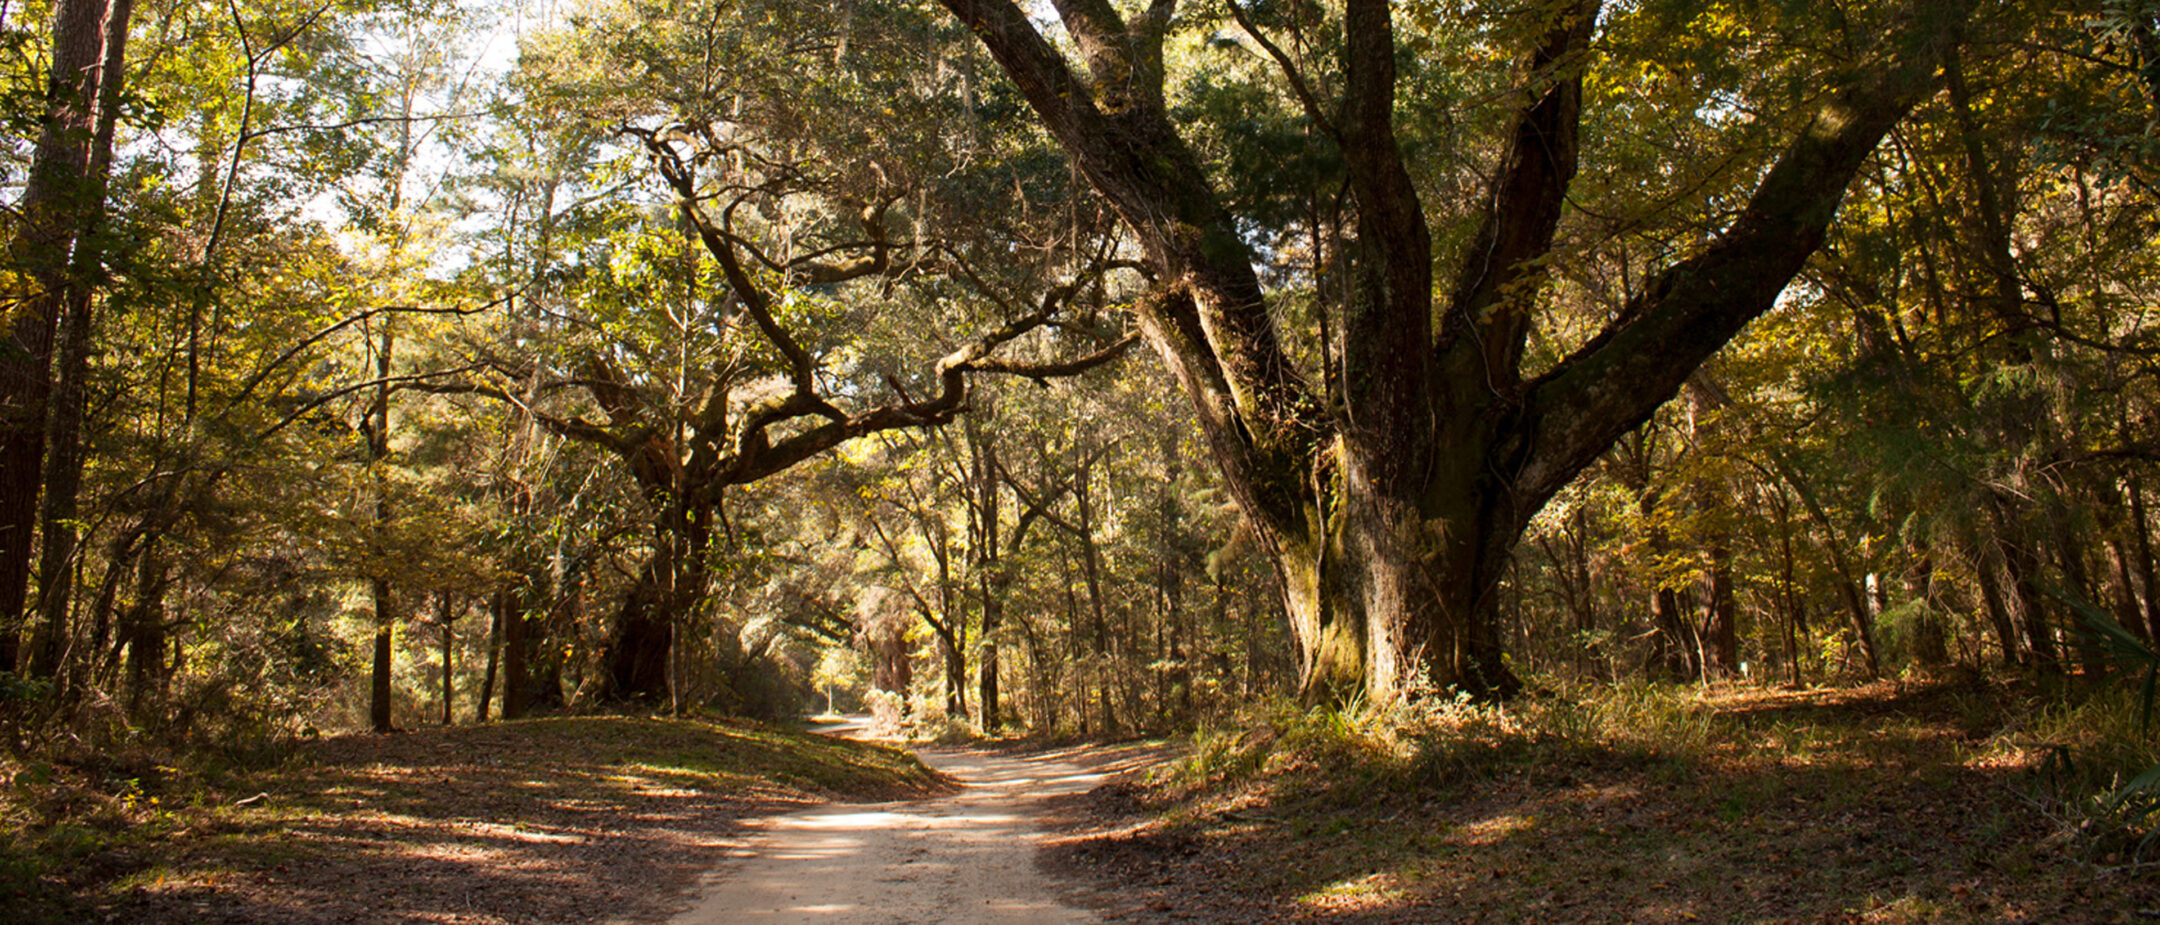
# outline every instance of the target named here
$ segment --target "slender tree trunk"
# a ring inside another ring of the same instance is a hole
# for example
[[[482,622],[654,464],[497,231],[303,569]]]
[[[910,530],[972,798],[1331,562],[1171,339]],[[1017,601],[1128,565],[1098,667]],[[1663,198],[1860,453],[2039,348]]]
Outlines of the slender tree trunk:
[[[374,606],[374,628],[371,651],[370,715],[371,728],[375,733],[394,732],[392,668],[394,663],[393,631],[395,618],[392,610],[392,589],[387,579],[375,578],[370,583]]]
[[[531,663],[532,643],[529,637],[529,622],[525,612],[525,600],[515,586],[498,590],[503,631],[503,647],[504,671],[502,717],[506,720],[519,719],[527,715],[530,707],[529,691],[530,687],[529,668]]]
[[[2036,667],[2045,672],[2059,671],[2061,667],[2046,609],[2034,580],[2039,565],[2027,548],[2016,542],[2002,542],[2002,562],[2017,604],[2016,610],[2022,630],[2024,643]]]
[[[2132,531],[2138,550],[2138,571],[2143,591],[2143,611],[2147,638],[2160,640],[2160,563],[2156,558],[2151,538],[2151,526],[2147,515],[2141,480],[2134,472],[2126,480],[2132,515]]]
[[[1691,643],[1690,621],[1681,602],[1679,590],[1664,583],[1652,570],[1651,612],[1653,616],[1651,666],[1655,673],[1673,681],[1693,681],[1701,676],[1695,648]],[[1662,561],[1672,555],[1672,543],[1659,509],[1663,494],[1656,487],[1641,487],[1637,501],[1639,518],[1649,525],[1646,541],[1648,557],[1653,562]],[[1642,480],[1648,482],[1647,468]]]
[[[98,249],[90,243],[101,221],[131,4],[129,0],[59,0],[52,12],[52,56],[41,127],[16,215],[19,223],[8,257],[27,288],[7,322],[8,348],[0,351],[0,671],[17,671],[41,488],[45,473],[54,342],[63,314],[80,302],[85,337],[89,302],[88,277],[98,263]],[[59,409],[63,421],[79,419],[79,395],[70,402],[64,394]],[[71,449],[61,468],[71,471],[79,467]],[[65,485],[64,507],[72,508],[74,487]],[[64,592],[54,599],[58,607],[67,599]]]
[[[2008,510],[2009,500],[1997,495],[1988,508],[1995,530],[1994,542],[2000,554],[2023,640],[2034,667],[2044,672],[2057,672],[2061,666],[2040,590],[2037,585],[2039,563],[2026,540],[2013,534],[2021,528]]]
[[[444,593],[438,603],[438,614],[441,631],[441,661],[442,725],[449,726],[454,724],[453,706],[454,702],[454,666],[453,662],[455,613],[451,594]]]
[[[1032,620],[1023,618],[1016,623],[1021,630],[1027,653],[1026,672],[1027,684],[1024,692],[1016,692],[1017,709],[1028,727],[1035,729],[1054,729],[1055,717],[1051,715],[1048,694],[1056,689],[1045,668],[1042,640]]]
[[[376,355],[376,373],[379,380],[366,434],[373,487],[373,535],[370,546],[374,560],[369,566],[376,574],[370,578],[374,623],[370,700],[371,727],[377,734],[394,731],[392,705],[393,635],[396,619],[393,609],[393,588],[386,574],[385,558],[390,552],[382,545],[392,515],[387,497],[388,483],[384,470],[389,452],[388,418],[389,410],[389,390],[387,382],[392,364],[393,336],[386,323]]]
[[[977,646],[979,652],[977,705],[980,712],[980,729],[987,734],[994,733],[1000,725],[999,654],[999,630],[1003,614],[1005,583],[999,545],[1002,523],[996,451],[990,436],[982,432],[975,417],[967,418],[974,455],[972,477],[976,511],[978,587],[981,599],[981,628]]]
[[[125,47],[133,0],[109,0],[103,30],[103,60],[98,72],[96,129],[83,195],[78,236],[70,268],[56,347],[57,377],[45,426],[50,440],[43,476],[44,490],[41,511],[41,558],[38,575],[40,644],[32,654],[31,674],[49,679],[58,676],[62,651],[69,637],[68,618],[75,574],[81,569],[77,557],[77,513],[83,463],[82,431],[95,290],[103,272],[106,190],[124,73]]]
[[[90,607],[91,625],[86,654],[72,665],[70,687],[77,691],[88,691],[93,681],[108,678],[114,661],[108,654],[117,621],[119,590],[132,568],[135,557],[139,551],[135,545],[143,535],[139,526],[125,532],[108,546],[105,575],[100,582],[100,588]]]
[[[70,294],[58,350],[59,380],[52,394],[47,424],[50,443],[45,461],[44,492],[41,505],[37,619],[28,660],[29,674],[50,679],[57,674],[62,650],[69,633],[68,618],[77,563],[77,519],[82,470],[83,381],[87,374],[89,323],[93,300],[88,287]],[[86,238],[81,250],[95,250]]]
[[[2006,668],[2013,668],[2022,663],[2021,650],[2012,617],[1998,581],[1995,562],[1984,545],[1972,551],[1971,559],[1983,608],[1994,631],[2003,657],[2002,665]]]
[[[1112,736],[1119,727],[1113,704],[1116,681],[1112,676],[1111,641],[1100,573],[1100,552],[1094,532],[1091,480],[1093,463],[1091,458],[1075,469],[1073,492],[1076,504],[1076,523],[1081,551],[1082,576],[1087,593],[1093,653],[1093,672],[1101,711],[1100,733]]]
[[[2130,563],[2132,555],[2118,538],[2110,537],[2103,541],[2107,553],[2109,569],[2110,598],[2114,617],[2118,624],[2149,643],[2151,639],[2141,611],[2135,581],[2132,576]]]
[[[1704,676],[1717,679],[1730,679],[1740,677],[1738,647],[1736,595],[1729,537],[1721,535],[1713,538],[1709,553],[1708,587],[1704,603],[1702,636],[1703,640]]]
[[[543,708],[561,708],[567,704],[566,683],[573,667],[567,660],[562,647],[552,644],[553,640],[564,635],[583,620],[588,586],[584,575],[575,575],[558,582],[559,600],[539,613],[540,623],[527,631],[529,692],[527,698],[528,711]],[[576,674],[577,683],[568,687],[571,691],[582,686],[582,664]],[[533,615],[528,611],[528,622]]]
[[[1873,678],[1880,676],[1880,659],[1869,609],[1859,586],[1860,580],[1834,525],[1826,510],[1804,482],[1782,460],[1778,460],[1776,468],[1780,476],[1793,490],[1808,514],[1823,531],[1822,548],[1830,559],[1835,573],[1835,583],[1850,615],[1868,667],[1868,677]]]
[[[149,719],[145,700],[151,692],[162,687],[166,664],[165,655],[167,638],[164,600],[168,579],[156,536],[144,540],[144,548],[137,560],[134,599],[123,613],[121,635],[128,654],[126,660],[128,714],[141,722]]]
[[[940,540],[932,545],[938,572],[938,604],[941,619],[930,621],[939,641],[944,670],[943,677],[946,715],[957,720],[967,716],[965,661],[965,617],[958,612],[958,593],[955,588],[950,565],[952,551]]]
[[[1771,506],[1775,516],[1780,558],[1778,579],[1780,608],[1782,617],[1785,657],[1787,663],[1788,683],[1797,688],[1801,683],[1798,646],[1799,602],[1796,578],[1796,566],[1793,545],[1793,527],[1789,498],[1782,487],[1774,484],[1766,487],[1776,491],[1775,500]]]
[[[1908,598],[1921,602],[1922,607],[1913,625],[1915,657],[1923,667],[1936,668],[1948,664],[1950,655],[1946,640],[1948,629],[1942,618],[1936,594],[1937,568],[1934,548],[1923,540],[1917,546],[1915,554],[1917,578],[1908,584]]]
[[[475,712],[475,723],[482,726],[488,722],[505,640],[504,623],[506,605],[504,599],[506,591],[498,589],[489,599],[489,626],[486,663]]]
[[[1078,598],[1075,592],[1076,578],[1068,544],[1058,543],[1061,574],[1060,589],[1065,612],[1065,625],[1067,629],[1068,663],[1073,668],[1066,674],[1079,694],[1078,703],[1073,705],[1076,723],[1081,735],[1088,735],[1092,730],[1093,706],[1090,701],[1091,691],[1088,684],[1090,668],[1088,640]]]

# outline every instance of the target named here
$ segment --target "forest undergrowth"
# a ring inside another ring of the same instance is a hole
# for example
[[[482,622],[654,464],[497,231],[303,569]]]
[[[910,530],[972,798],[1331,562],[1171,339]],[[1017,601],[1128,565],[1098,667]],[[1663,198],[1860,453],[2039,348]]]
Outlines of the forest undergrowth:
[[[2116,687],[2055,691],[1969,679],[1881,682],[1850,688],[1679,687],[1642,684],[1553,688],[1504,707],[1445,701],[1385,710],[1310,710],[1278,703],[1196,735],[1190,755],[1144,782],[1101,790],[1054,850],[1053,864],[1085,876],[1140,884],[1126,899],[1136,917],[1183,921],[1533,922],[2134,921],[2160,914],[2160,852],[2141,839],[2152,823],[2123,812],[2112,797],[2125,781],[2160,760],[2134,692]]]
[[[0,760],[0,904],[12,922],[327,922],[331,921],[558,922],[665,918],[701,874],[735,851],[740,819],[793,803],[900,798],[938,792],[944,783],[904,751],[747,722],[595,716],[329,737],[241,757],[201,750],[184,757],[152,750],[51,752],[41,760]]]

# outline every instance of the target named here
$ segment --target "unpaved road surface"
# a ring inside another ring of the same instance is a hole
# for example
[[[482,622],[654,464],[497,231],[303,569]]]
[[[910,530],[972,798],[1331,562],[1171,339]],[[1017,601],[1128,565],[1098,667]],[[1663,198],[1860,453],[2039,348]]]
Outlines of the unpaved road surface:
[[[1060,903],[1053,881],[1038,870],[1034,859],[1042,836],[1038,822],[1048,798],[1085,792],[1100,783],[1108,773],[1049,755],[1009,755],[976,750],[918,748],[922,760],[960,782],[964,788],[949,797],[896,803],[831,805],[748,822],[759,833],[746,844],[743,858],[711,873],[694,908],[674,919],[675,925],[735,925],[739,923],[816,923],[820,925],[911,925],[915,923],[1005,923],[1043,925],[1100,921],[1095,915]],[[849,727],[842,734],[861,735],[860,728]]]

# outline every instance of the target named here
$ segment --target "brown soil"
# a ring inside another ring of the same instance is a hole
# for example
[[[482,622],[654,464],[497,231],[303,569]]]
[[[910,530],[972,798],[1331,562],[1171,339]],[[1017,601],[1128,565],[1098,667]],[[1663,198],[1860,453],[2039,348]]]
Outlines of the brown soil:
[[[744,819],[842,796],[858,800],[940,793],[944,785],[900,751],[753,725],[601,717],[526,722],[385,736],[348,736],[307,744],[293,762],[210,789],[151,802],[154,787],[127,801],[135,827],[102,834],[98,847],[46,875],[49,904],[29,920],[147,923],[330,923],[335,922],[536,923],[661,921],[689,906],[698,877],[741,846]]]

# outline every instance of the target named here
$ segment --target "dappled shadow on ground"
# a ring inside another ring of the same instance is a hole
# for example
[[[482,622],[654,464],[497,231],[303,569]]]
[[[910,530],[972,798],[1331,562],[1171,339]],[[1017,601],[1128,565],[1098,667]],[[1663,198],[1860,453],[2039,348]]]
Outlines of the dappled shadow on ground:
[[[1089,773],[1109,777],[1117,777],[1154,769],[1183,754],[1185,750],[1183,743],[1171,743],[1160,740],[1142,740],[1129,742],[1103,744],[1085,743],[1047,747],[1021,746],[1007,750],[1014,754],[1077,765]]]
[[[2160,914],[2160,877],[2104,855],[2086,857],[2024,793],[2035,785],[2029,768],[1979,758],[1958,699],[1901,690],[1886,702],[1823,705],[1801,696],[1723,705],[1740,733],[1682,759],[1643,750],[1529,743],[1516,752],[1436,767],[1429,777],[1375,786],[1345,779],[1288,788],[1262,787],[1178,803],[1166,823],[1149,790],[1113,787],[1068,807],[1067,834],[1045,860],[1054,870],[1124,886],[1101,904],[1119,921],[1538,922],[2117,922]]]
[[[310,745],[299,766],[265,777],[267,798],[220,813],[186,838],[178,860],[165,869],[138,874],[138,884],[102,913],[127,922],[516,922],[657,921],[683,909],[697,877],[736,850],[744,816],[817,800],[821,791],[848,790],[854,798],[918,795],[936,786],[927,776],[908,776],[895,753],[756,728],[588,717],[383,737],[351,737]]]

